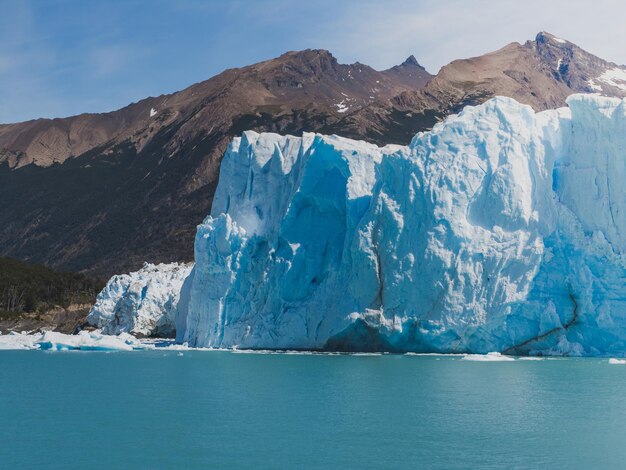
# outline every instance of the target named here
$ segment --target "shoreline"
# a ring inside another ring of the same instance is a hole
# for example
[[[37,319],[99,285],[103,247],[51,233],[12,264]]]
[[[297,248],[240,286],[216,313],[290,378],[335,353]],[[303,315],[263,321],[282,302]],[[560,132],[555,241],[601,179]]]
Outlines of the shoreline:
[[[536,355],[516,356],[503,354],[499,352],[478,353],[396,352],[373,351],[367,352],[359,352],[281,349],[261,349],[211,348],[191,347],[185,344],[177,344],[173,338],[139,338],[127,333],[116,335],[106,335],[97,330],[93,331],[83,330],[77,334],[71,335],[50,331],[39,333],[28,332],[0,334],[0,354],[4,351],[100,352],[178,351],[223,352],[234,354],[273,355],[299,355],[373,357],[379,356],[453,358],[469,362],[494,362],[533,361],[567,359],[606,359],[611,364],[626,364],[625,356],[594,356]]]

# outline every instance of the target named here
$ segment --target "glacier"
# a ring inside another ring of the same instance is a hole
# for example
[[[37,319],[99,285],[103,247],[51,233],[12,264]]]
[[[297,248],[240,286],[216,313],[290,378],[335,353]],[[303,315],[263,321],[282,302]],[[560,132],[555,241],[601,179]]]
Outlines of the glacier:
[[[176,323],[177,341],[204,347],[412,352],[602,355],[626,353],[626,279],[624,250],[626,246],[626,105],[622,100],[589,95],[572,95],[565,108],[537,113],[509,98],[497,97],[477,107],[470,107],[436,125],[431,132],[417,134],[408,147],[390,146],[383,148],[334,136],[304,134],[302,138],[247,132],[232,142],[224,157],[211,215],[198,228],[195,244],[195,266],[183,285]]]
[[[626,355],[626,101],[594,95],[571,95],[565,108],[538,113],[510,98],[498,97],[439,122],[431,131],[417,134],[408,146],[377,146],[336,136],[306,133],[298,137],[248,131],[231,142],[224,156],[211,213],[198,227],[195,242],[195,265],[174,283],[153,280],[168,278],[167,269],[154,268],[151,277],[135,277],[135,286],[128,280],[110,283],[99,298],[98,326],[107,332],[134,331],[130,326],[140,314],[137,301],[146,286],[155,281],[161,295],[152,297],[147,317],[166,322],[179,343],[192,347],[258,349],[484,354],[495,351],[504,355]]]
[[[157,265],[146,263],[139,271],[126,274],[113,276],[99,294],[94,305],[88,314],[87,323],[102,330],[105,335],[118,335],[122,333],[130,333],[135,335],[168,337],[174,335],[178,301],[183,282],[191,271],[192,265],[175,263]]]

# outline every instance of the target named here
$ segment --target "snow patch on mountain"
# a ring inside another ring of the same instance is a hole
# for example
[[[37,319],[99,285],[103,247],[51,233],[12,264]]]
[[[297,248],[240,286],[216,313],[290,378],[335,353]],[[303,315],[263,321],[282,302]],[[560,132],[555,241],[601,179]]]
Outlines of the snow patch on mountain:
[[[595,80],[592,79],[587,82],[590,88],[598,92],[602,92],[603,91],[601,86],[596,83]]]
[[[594,90],[601,92],[604,92],[602,85],[604,85],[616,88],[622,91],[626,91],[626,69],[619,67],[616,67],[607,69],[601,74],[595,78],[588,81],[589,86]]]

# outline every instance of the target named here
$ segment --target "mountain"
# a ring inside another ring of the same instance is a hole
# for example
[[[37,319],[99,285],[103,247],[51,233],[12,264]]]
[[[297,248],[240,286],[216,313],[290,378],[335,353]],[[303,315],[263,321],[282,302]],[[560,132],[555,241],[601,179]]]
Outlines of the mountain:
[[[420,88],[428,83],[432,76],[424,67],[419,64],[415,56],[411,55],[401,64],[393,67],[385,71],[386,75],[393,77],[398,82],[407,85],[410,89],[414,89],[417,83],[417,88]]]
[[[497,51],[477,58],[455,61],[443,68],[437,76],[421,94],[436,101],[441,109],[445,109],[448,103],[475,103],[496,95],[509,96],[525,104],[529,104],[537,111],[563,106],[567,96],[573,93],[591,93],[599,91],[606,95],[626,97],[626,69],[598,58],[569,42],[544,32],[537,35],[535,41],[529,41],[522,45],[513,43]]]
[[[426,130],[447,115],[459,112],[464,106],[479,104],[495,96],[509,96],[522,103],[530,105],[537,111],[564,106],[566,97],[574,93],[596,93],[620,98],[626,96],[626,68],[598,58],[570,42],[545,32],[537,34],[535,41],[528,41],[524,44],[512,43],[494,52],[478,57],[454,61],[442,68],[437,75],[418,91],[406,91],[386,102],[377,102],[349,116],[343,123],[347,131],[342,134],[350,136],[366,135],[370,140],[379,142],[386,136],[393,136],[397,142],[409,142],[417,130]],[[373,122],[377,124],[367,129],[360,124]]]
[[[378,99],[388,99],[402,92],[418,89],[430,77],[413,59],[392,70],[379,72],[363,64],[342,65],[326,50],[308,50],[287,53],[278,58],[239,69],[232,69],[180,92],[144,100],[112,113],[84,115],[62,119],[40,120],[0,127],[0,196],[4,202],[0,215],[0,252],[12,257],[41,262],[69,271],[85,270],[97,274],[128,271],[142,265],[144,260],[159,261],[186,260],[192,257],[191,244],[195,227],[209,211],[219,172],[219,162],[229,139],[249,128],[286,133],[299,133],[303,130],[330,130],[345,114],[361,108]]]
[[[625,100],[580,94],[568,97],[569,107],[535,113],[531,107],[500,96],[448,118],[431,131],[418,135],[408,147],[375,145],[334,136],[304,134],[302,138],[249,132],[234,140],[225,157],[211,215],[197,228],[195,266],[180,291],[177,321],[177,341],[194,346],[219,348],[444,353],[489,353],[545,355],[623,355],[626,349],[626,242],[626,190],[624,148],[626,139]]]
[[[402,64],[381,72],[363,64],[340,65],[329,52],[321,50],[292,51],[274,59],[226,72],[176,93],[143,100],[111,113],[82,115],[63,119],[44,119],[0,126],[0,196],[4,203],[0,211],[0,254],[49,265],[60,269],[101,275],[138,270],[146,260],[153,263],[191,260],[194,229],[209,211],[218,181],[220,160],[230,139],[247,129],[299,135],[304,131],[338,134],[379,144],[409,142],[416,132],[428,129],[446,116],[459,111],[465,104],[477,104],[495,95],[508,95],[539,110],[563,105],[565,97],[573,92],[590,91],[620,97],[626,94],[626,70],[596,57],[568,42],[542,32],[537,38],[522,45],[515,43],[484,56],[452,62],[433,77],[411,56]]]
[[[303,121],[309,116],[321,123],[331,123],[339,119],[342,114],[359,109],[377,99],[388,99],[404,91],[411,91],[421,88],[432,76],[411,56],[405,62],[386,71],[379,72],[366,65],[358,63],[347,65],[340,64],[327,50],[307,50],[299,52],[289,52],[277,58],[239,69],[228,70],[217,76],[177,93],[144,100],[117,111],[101,114],[87,114],[61,119],[43,119],[16,124],[0,125],[0,162],[5,162],[13,169],[33,163],[44,167],[76,157],[96,148],[130,142],[140,153],[162,129],[178,124],[183,129],[176,129],[174,138],[178,140],[192,139],[198,134],[210,133],[212,128],[234,124],[240,126],[251,122],[258,125],[270,118],[280,117],[274,125],[277,131],[290,125],[293,112]]]

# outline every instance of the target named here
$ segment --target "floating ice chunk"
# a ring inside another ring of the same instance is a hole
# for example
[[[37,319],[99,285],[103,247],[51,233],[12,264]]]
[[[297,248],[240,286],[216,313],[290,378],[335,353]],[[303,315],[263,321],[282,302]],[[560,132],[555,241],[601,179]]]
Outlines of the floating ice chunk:
[[[610,358],[608,361],[609,364],[617,365],[621,365],[626,364],[626,359],[622,359]]]
[[[82,331],[76,335],[68,335],[56,332],[45,332],[35,343],[43,350],[52,350],[56,351],[71,350],[96,351],[131,351],[137,349],[144,349],[141,343],[136,338],[131,335],[123,333],[117,336],[104,335],[97,332],[92,332]]]
[[[470,361],[485,362],[510,361],[514,361],[516,359],[509,356],[503,355],[498,352],[490,352],[486,354],[468,354],[463,356],[462,360]]]
[[[13,333],[5,335],[0,335],[0,350],[21,349],[35,349],[59,351],[70,350],[95,351],[127,351],[147,349],[152,349],[154,346],[142,344],[138,339],[131,335],[123,333],[117,336],[105,335],[97,331],[90,332],[83,331],[76,335],[69,335],[61,333],[48,331],[48,332],[31,334],[23,333]]]
[[[34,336],[27,333],[22,333],[13,332],[4,335],[0,334],[0,350],[19,350],[38,349],[34,342]]]

